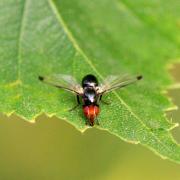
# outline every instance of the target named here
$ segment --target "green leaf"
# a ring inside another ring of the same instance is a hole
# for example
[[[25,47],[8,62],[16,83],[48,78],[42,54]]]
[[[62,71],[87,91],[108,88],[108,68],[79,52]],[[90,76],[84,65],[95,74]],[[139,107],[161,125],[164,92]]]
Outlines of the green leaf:
[[[0,0],[0,64],[1,68],[0,75],[0,111],[7,114],[14,112],[28,121],[33,122],[35,118],[43,112],[50,116],[54,115],[72,124],[79,130],[83,131],[88,128],[85,124],[85,120],[81,108],[72,112],[67,111],[77,103],[75,97],[68,93],[41,83],[38,79],[38,75],[50,75],[56,73],[74,75],[80,83],[83,76],[89,73],[97,75],[100,81],[109,74],[143,74],[144,80],[121,90],[111,93],[103,97],[105,100],[113,102],[109,106],[101,104],[101,113],[99,117],[100,126],[97,128],[104,129],[126,141],[134,143],[139,143],[147,147],[160,156],[180,163],[180,147],[174,140],[169,131],[177,125],[166,118],[164,114],[165,110],[175,107],[162,92],[173,83],[172,79],[167,71],[167,67],[174,62],[179,62],[180,58],[180,35],[179,31],[180,23],[180,11],[179,0],[169,1],[165,0],[151,1],[135,0],[137,1],[123,0],[73,0],[69,1],[65,0]]]

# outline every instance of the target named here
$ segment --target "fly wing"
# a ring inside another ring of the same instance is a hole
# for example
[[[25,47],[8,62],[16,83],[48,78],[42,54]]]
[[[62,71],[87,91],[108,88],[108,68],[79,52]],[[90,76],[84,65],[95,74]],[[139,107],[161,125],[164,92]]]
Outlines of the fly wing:
[[[142,77],[141,75],[139,76],[131,77],[127,75],[121,76],[121,77],[119,76],[111,75],[107,77],[104,81],[98,88],[98,94],[102,94],[110,92],[110,91],[118,89],[129,85],[134,83],[139,80],[143,78]]]
[[[39,80],[41,80],[43,82],[56,87],[59,88],[69,91],[73,93],[75,93],[79,95],[83,94],[83,88],[79,85],[81,84],[78,84],[75,78],[70,75],[58,74],[53,74],[49,76],[39,76]]]

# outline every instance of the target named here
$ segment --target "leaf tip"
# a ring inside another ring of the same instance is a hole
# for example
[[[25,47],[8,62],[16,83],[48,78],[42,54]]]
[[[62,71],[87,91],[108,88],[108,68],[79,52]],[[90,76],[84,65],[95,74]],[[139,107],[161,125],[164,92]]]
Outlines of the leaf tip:
[[[171,130],[179,126],[179,123],[174,123],[169,130]]]

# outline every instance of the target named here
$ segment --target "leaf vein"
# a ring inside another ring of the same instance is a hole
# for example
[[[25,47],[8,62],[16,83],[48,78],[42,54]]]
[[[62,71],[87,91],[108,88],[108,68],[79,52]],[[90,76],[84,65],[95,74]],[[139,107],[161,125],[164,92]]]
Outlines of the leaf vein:
[[[20,81],[21,82],[21,77],[20,79],[21,75],[21,71],[20,68],[21,68],[20,66],[22,62],[21,51],[22,53],[22,43],[24,31],[25,20],[26,12],[27,8],[28,0],[24,0],[24,4],[22,10],[22,17],[20,27],[18,42],[18,74],[17,81]],[[22,85],[22,83],[18,83],[20,84],[18,85]]]

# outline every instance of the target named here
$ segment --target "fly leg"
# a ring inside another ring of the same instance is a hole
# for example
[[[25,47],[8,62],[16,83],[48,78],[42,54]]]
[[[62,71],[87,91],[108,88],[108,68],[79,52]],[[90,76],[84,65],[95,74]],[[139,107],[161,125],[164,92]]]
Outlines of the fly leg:
[[[86,118],[86,125],[89,125],[89,122]]]
[[[100,125],[98,118],[97,120],[96,118],[96,124],[99,125]]]
[[[77,105],[76,105],[72,108],[68,111],[72,111],[77,108],[80,104],[80,102],[79,95],[75,96],[77,97]]]
[[[112,104],[109,102],[107,102],[102,99],[102,95],[100,95],[100,97],[99,101],[100,101],[105,104],[108,105]]]

